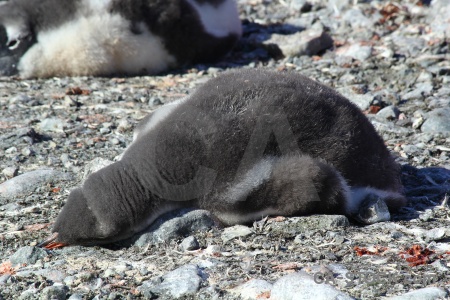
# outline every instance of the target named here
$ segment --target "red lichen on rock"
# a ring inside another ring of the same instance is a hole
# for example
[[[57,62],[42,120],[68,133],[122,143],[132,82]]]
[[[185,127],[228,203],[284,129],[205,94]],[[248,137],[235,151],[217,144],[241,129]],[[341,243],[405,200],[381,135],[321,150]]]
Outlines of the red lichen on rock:
[[[6,274],[13,275],[17,272],[16,271],[14,267],[13,269],[11,262],[9,261],[7,261],[0,264],[0,275]]]
[[[409,266],[415,266],[427,264],[431,262],[433,260],[429,257],[435,253],[435,252],[427,248],[421,249],[423,248],[419,245],[414,245],[408,249],[404,251],[400,252],[400,256],[408,262],[409,262]]]

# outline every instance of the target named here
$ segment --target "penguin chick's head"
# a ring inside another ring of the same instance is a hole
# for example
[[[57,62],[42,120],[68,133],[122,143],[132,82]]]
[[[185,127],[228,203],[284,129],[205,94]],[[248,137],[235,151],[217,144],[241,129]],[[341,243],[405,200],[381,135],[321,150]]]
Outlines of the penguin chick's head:
[[[60,243],[70,245],[94,245],[116,241],[120,235],[120,233],[115,226],[108,226],[108,224],[102,224],[95,214],[93,212],[88,205],[88,202],[81,188],[77,188],[71,192],[66,203],[59,214],[52,230],[54,233],[52,242]]]

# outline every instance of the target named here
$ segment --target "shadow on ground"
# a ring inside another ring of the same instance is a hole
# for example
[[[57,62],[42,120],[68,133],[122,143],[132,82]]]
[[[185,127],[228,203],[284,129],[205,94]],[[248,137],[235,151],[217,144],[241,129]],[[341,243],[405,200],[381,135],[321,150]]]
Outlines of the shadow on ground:
[[[402,219],[410,219],[417,218],[419,214],[418,211],[421,211],[431,207],[441,205],[446,197],[450,196],[450,169],[441,167],[416,168],[407,164],[402,167],[402,181],[405,189],[405,193],[409,201],[408,208],[412,208],[416,211],[415,213],[410,209],[403,210],[399,217]]]

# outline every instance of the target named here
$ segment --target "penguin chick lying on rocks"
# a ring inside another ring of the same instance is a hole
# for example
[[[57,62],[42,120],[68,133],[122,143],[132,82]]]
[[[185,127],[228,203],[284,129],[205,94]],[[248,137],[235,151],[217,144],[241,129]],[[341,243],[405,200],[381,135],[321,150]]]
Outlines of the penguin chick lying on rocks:
[[[332,89],[296,73],[281,73],[263,70],[240,70],[226,73],[208,81],[189,96],[159,109],[144,119],[136,129],[134,139],[120,160],[90,175],[80,188],[73,190],[59,215],[53,228],[54,235],[49,239],[59,243],[89,245],[108,243],[127,238],[144,229],[163,213],[182,207],[194,207],[209,210],[222,222],[227,225],[250,222],[268,215],[294,216],[312,214],[343,214],[353,217],[367,197],[380,197],[392,212],[405,204],[400,177],[400,170],[372,125],[357,107]]]
[[[0,26],[3,25],[7,34],[7,45],[13,52],[23,44],[29,47],[19,59],[17,68],[21,77],[26,78],[39,77],[124,74],[153,74],[188,63],[215,61],[230,51],[240,36],[242,31],[236,4],[234,0],[47,0],[10,0],[6,2],[0,2]]]

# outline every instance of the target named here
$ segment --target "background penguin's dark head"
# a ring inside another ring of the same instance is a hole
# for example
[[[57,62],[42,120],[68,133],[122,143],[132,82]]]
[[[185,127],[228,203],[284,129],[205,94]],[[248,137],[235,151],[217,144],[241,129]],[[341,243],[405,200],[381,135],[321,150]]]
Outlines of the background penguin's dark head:
[[[59,214],[52,230],[56,234],[51,242],[60,243],[68,245],[95,245],[107,243],[114,241],[114,237],[120,235],[120,234],[115,226],[108,226],[108,224],[103,224],[88,206],[88,200],[85,196],[81,188],[73,189],[66,203]]]

